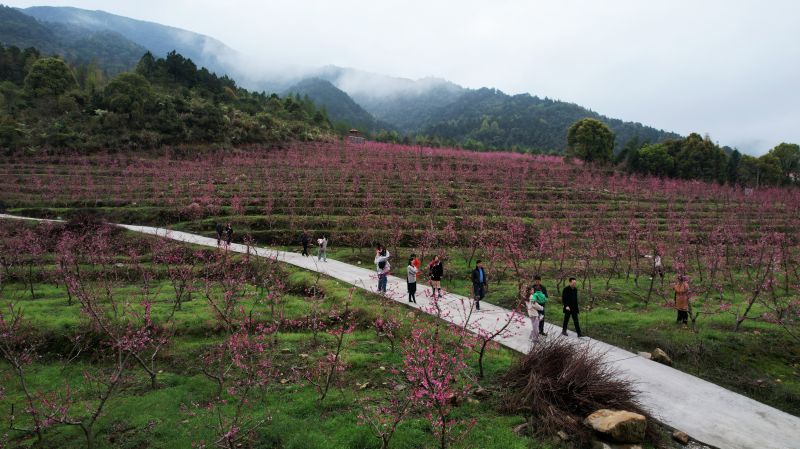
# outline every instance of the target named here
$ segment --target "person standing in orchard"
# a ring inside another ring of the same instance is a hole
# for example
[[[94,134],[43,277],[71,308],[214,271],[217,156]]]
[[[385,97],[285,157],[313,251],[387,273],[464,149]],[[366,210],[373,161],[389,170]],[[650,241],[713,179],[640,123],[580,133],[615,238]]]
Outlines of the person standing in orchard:
[[[677,312],[677,318],[676,323],[688,324],[688,318],[690,294],[689,282],[687,277],[682,274],[678,276],[677,281],[674,287],[674,301]]]
[[[303,248],[302,253],[303,256],[309,256],[308,249],[309,239],[308,235],[304,229],[302,236],[301,237],[301,243]]]
[[[417,265],[419,262],[415,254],[411,254],[408,262],[407,273],[407,281],[408,293],[409,297],[408,301],[412,303],[416,303],[415,295],[416,291],[416,282],[417,276],[419,269]]]
[[[564,316],[562,331],[562,336],[567,336],[567,328],[570,317],[572,318],[578,338],[583,337],[579,323],[579,318],[578,295],[576,278],[570,276],[569,283],[562,291],[562,300]]]
[[[438,289],[439,298],[443,297],[441,289],[441,280],[443,276],[443,264],[439,256],[435,254],[434,258],[428,266],[429,270],[429,274],[431,281],[432,288],[432,292],[434,299],[436,296],[436,290]]]
[[[541,284],[541,276],[537,275],[534,278],[534,283],[531,289],[532,294],[537,292],[541,292],[543,294],[537,297],[537,304],[541,306],[541,309],[537,309],[538,313],[538,334],[544,336],[548,335],[544,331],[544,327],[545,305],[548,299],[549,299],[546,287]]]
[[[476,260],[476,268],[472,272],[471,281],[472,279],[475,304],[475,309],[480,311],[480,302],[485,296],[487,285],[487,280],[485,271],[481,260]]]
[[[323,235],[322,239],[318,239],[318,246],[319,244],[318,253],[318,261],[322,261],[327,262],[327,250],[328,242],[327,238]]]
[[[233,231],[231,223],[228,223],[225,229],[226,243],[227,246],[230,246],[233,236]]]
[[[219,247],[223,238],[223,232],[224,232],[222,224],[216,221],[215,225],[215,229],[217,236],[217,246]]]

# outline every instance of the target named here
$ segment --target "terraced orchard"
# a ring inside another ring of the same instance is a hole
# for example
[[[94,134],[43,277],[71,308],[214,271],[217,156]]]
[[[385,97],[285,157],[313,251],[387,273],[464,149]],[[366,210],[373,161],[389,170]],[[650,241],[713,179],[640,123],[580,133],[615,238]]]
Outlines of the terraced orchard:
[[[445,288],[462,293],[470,292],[469,271],[479,257],[487,267],[491,284],[488,301],[512,307],[522,297],[534,274],[541,274],[553,298],[570,275],[578,278],[586,330],[596,337],[634,350],[668,349],[678,367],[796,414],[800,413],[800,331],[800,271],[798,246],[800,227],[800,189],[745,189],[733,186],[635,176],[565,161],[560,157],[462,151],[371,143],[360,145],[333,143],[294,143],[282,148],[244,148],[192,153],[184,150],[159,154],[114,153],[77,156],[10,155],[0,165],[3,207],[12,214],[66,219],[90,214],[115,222],[160,225],[213,236],[215,222],[232,223],[236,240],[298,249],[303,230],[313,238],[328,236],[331,256],[353,263],[372,264],[370,248],[380,242],[393,252],[396,270],[413,250],[427,262],[435,252],[446,258]],[[675,326],[672,284],[677,275],[689,276],[692,296],[688,328]],[[551,306],[548,319],[560,319],[557,306]]]

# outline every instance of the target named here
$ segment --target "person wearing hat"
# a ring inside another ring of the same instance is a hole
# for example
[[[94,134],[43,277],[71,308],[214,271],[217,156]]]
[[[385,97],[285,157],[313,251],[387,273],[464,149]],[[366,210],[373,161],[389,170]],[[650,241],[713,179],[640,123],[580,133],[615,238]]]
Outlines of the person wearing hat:
[[[687,276],[682,274],[678,276],[677,281],[674,287],[674,302],[677,313],[677,318],[676,323],[688,324],[688,318],[690,294],[689,281]]]

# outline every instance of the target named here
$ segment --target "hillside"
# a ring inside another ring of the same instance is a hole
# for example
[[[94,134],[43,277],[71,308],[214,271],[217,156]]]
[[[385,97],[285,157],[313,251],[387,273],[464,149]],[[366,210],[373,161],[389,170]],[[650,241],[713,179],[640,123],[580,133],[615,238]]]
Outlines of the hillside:
[[[577,120],[586,117],[596,118],[606,123],[616,133],[616,150],[635,138],[638,142],[659,142],[680,136],[640,124],[606,117],[581,106],[525,94],[511,96],[495,89],[468,89],[443,79],[431,77],[416,80],[377,74],[350,68],[327,66],[311,72],[307,77],[289,81],[267,80],[254,81],[250,74],[244,74],[235,65],[236,52],[216,39],[181,29],[96,11],[65,7],[32,7],[19,11],[4,7],[7,26],[2,29],[3,42],[21,47],[33,46],[42,49],[45,54],[57,53],[75,64],[97,61],[103,69],[113,73],[132,68],[145,49],[157,56],[163,56],[173,50],[213,72],[244,80],[261,90],[296,93],[308,96],[319,107],[324,107],[340,130],[351,126],[368,131],[390,130],[423,141],[435,141],[481,150],[518,148],[550,152],[563,152],[567,128]]]
[[[224,58],[233,58],[237,53],[218,40],[207,36],[181,29],[145,21],[137,20],[100,11],[92,11],[69,7],[36,6],[24,9],[22,12],[41,21],[61,24],[69,27],[85,29],[95,32],[112,31],[135,43],[158,57],[163,57],[169,52],[173,50],[192,60],[198,65],[220,74],[236,75]],[[137,59],[145,52],[139,52]]]
[[[0,147],[10,153],[25,149],[29,151],[48,149],[91,151],[104,149],[119,150],[138,150],[173,145],[191,145],[195,147],[260,143],[280,144],[294,139],[325,140],[331,137],[330,124],[325,112],[317,109],[311,101],[253,92],[239,87],[230,78],[217,76],[175,52],[168,53],[165,58],[156,58],[149,52],[142,57],[134,72],[121,73],[102,86],[92,83],[80,84],[75,70],[57,57],[43,57],[34,49],[0,46]]]
[[[454,140],[463,144],[471,141],[488,148],[508,148],[518,146],[546,151],[555,150],[561,152],[566,146],[565,138],[568,128],[577,120],[587,117],[595,118],[607,124],[616,135],[616,148],[620,149],[629,140],[636,138],[641,142],[658,142],[679,137],[677,134],[645,126],[639,123],[622,121],[604,116],[578,105],[525,94],[511,96],[495,89],[482,88],[477,90],[470,90],[453,102],[432,111],[420,121],[418,132]]]
[[[465,88],[443,79],[430,77],[416,80],[373,73],[355,69],[332,66],[325,66],[314,75],[327,80],[348,94],[360,105],[376,118],[386,122],[399,131],[405,133],[413,133],[425,125],[425,121],[432,111],[453,102],[466,92]]]
[[[431,77],[415,80],[372,73],[350,68],[327,66],[315,72],[315,76],[329,81],[347,94],[374,117],[387,123],[402,134],[436,137],[445,142],[475,149],[494,149],[525,148],[560,152],[564,149],[567,129],[577,120],[587,117],[596,118],[606,123],[616,134],[617,151],[631,139],[637,138],[639,142],[659,142],[680,136],[674,133],[653,128],[634,122],[627,122],[603,116],[582,106],[526,94],[512,96],[491,88],[468,89],[443,79]]]
[[[318,78],[308,78],[287,89],[286,93],[309,97],[317,106],[326,110],[329,117],[333,123],[341,123],[347,126],[355,127],[361,130],[374,131],[380,128],[385,128],[389,125],[380,123],[349,96],[328,81]]]
[[[0,5],[0,44],[22,48],[35,47],[44,54],[61,56],[71,63],[79,65],[93,62],[106,73],[113,74],[132,69],[146,49],[112,30],[96,30],[80,26],[42,22],[16,9]]]

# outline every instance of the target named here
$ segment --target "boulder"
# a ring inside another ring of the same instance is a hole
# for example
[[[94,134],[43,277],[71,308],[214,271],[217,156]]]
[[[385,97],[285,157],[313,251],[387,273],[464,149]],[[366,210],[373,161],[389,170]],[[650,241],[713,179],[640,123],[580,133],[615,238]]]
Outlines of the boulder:
[[[513,427],[513,432],[518,435],[520,436],[524,436],[528,435],[529,424],[527,422]]]
[[[481,387],[477,387],[471,394],[477,398],[485,398],[489,397],[490,393],[485,389]]]
[[[690,439],[688,435],[684,432],[677,430],[675,430],[672,434],[672,438],[676,441],[684,445],[688,444]]]
[[[561,430],[560,429],[557,433],[558,438],[563,441],[565,442],[570,440],[570,436],[565,432]]]
[[[646,417],[639,414],[627,411],[622,411],[605,409],[601,409],[591,414],[585,419],[584,423],[598,432],[609,437],[616,442],[627,443],[640,443],[644,441],[647,424]]]
[[[651,354],[651,359],[656,362],[664,364],[668,366],[672,366],[672,359],[664,351],[657,347]]]
[[[638,352],[638,355],[641,357],[649,360],[653,358],[652,357],[651,353],[647,352]]]

